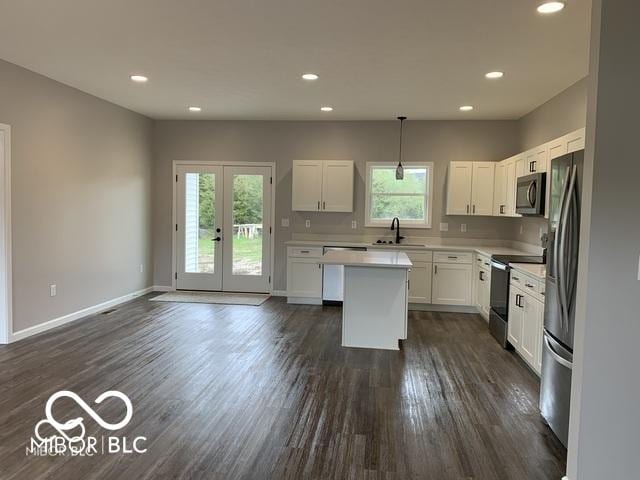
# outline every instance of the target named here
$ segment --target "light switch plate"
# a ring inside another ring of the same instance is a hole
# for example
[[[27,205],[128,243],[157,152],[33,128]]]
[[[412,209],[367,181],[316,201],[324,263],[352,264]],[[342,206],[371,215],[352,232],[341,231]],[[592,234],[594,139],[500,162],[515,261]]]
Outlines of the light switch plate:
[[[142,273],[144,272],[144,266],[145,265],[141,264],[139,266],[139,272]]]
[[[306,228],[310,228],[311,224],[310,220],[308,219],[306,220],[305,221],[305,226]]]
[[[356,220],[352,220],[351,224],[351,228],[354,229],[358,228],[357,227],[357,222]]]
[[[448,223],[440,223],[440,231],[448,231]]]
[[[281,221],[281,226],[286,228],[290,226],[290,223],[289,218],[282,218]]]
[[[465,224],[461,224],[460,227],[460,231],[462,232],[466,232],[467,230],[467,225]]]
[[[55,284],[51,284],[50,287],[50,296],[53,297],[57,295],[57,285]]]

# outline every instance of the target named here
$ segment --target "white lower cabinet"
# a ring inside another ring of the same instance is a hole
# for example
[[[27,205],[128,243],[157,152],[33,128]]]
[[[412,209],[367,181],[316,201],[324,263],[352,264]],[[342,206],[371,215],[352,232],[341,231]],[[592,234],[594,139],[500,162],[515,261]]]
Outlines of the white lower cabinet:
[[[483,266],[478,265],[474,265],[474,269],[473,276],[474,280],[473,297],[473,304],[478,310],[481,315],[488,321],[490,309],[490,287],[491,275],[489,270]],[[482,259],[478,257],[481,263]]]
[[[322,267],[319,261],[322,255],[322,248],[317,248],[304,249],[289,247],[288,251],[287,268],[287,296],[290,303],[322,304],[322,284],[323,278],[322,271]]]
[[[433,263],[432,304],[469,306],[472,305],[472,264],[447,263]]]
[[[420,262],[412,260],[413,265],[409,272],[409,296],[408,298],[410,303],[416,303],[427,304],[431,303],[432,295],[432,262]]]
[[[513,346],[518,354],[539,374],[541,370],[542,342],[544,308],[544,304],[532,295],[517,287],[512,284],[510,289],[509,308],[508,335],[508,340]]]

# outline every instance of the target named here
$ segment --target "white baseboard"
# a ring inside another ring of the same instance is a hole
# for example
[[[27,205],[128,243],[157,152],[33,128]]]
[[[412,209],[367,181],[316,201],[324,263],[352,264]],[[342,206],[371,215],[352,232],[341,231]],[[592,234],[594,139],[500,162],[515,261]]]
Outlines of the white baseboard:
[[[176,289],[171,286],[154,285],[152,288],[152,291],[157,292],[167,292],[176,291],[174,290]]]
[[[45,322],[13,333],[10,336],[9,342],[12,343],[66,324],[100,312],[115,306],[129,301],[135,298],[153,291],[154,287],[149,287],[131,293],[77,311]]]
[[[279,297],[286,297],[287,295],[287,291],[285,290],[273,290],[271,293],[272,296]]]

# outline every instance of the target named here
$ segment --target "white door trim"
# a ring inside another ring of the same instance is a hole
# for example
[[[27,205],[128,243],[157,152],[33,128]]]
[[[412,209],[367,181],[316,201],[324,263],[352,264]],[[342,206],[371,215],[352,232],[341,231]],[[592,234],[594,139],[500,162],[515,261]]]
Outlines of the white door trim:
[[[171,264],[172,268],[171,277],[171,284],[172,290],[176,290],[177,286],[176,278],[177,266],[177,257],[176,252],[177,240],[175,227],[177,220],[177,193],[176,184],[177,166],[188,165],[201,166],[205,165],[214,166],[262,166],[271,167],[271,176],[273,180],[271,187],[271,223],[273,232],[272,235],[270,248],[271,252],[270,265],[270,272],[271,280],[269,288],[269,292],[273,292],[274,276],[276,232],[275,222],[276,182],[276,162],[245,162],[223,161],[176,160],[175,160],[172,163],[172,220],[171,229],[172,235]]]
[[[11,216],[11,126],[0,123],[0,131],[4,136],[4,162],[0,163],[0,192],[4,191],[1,203],[4,208],[0,208],[0,343],[5,344],[13,340],[12,301],[12,281]]]

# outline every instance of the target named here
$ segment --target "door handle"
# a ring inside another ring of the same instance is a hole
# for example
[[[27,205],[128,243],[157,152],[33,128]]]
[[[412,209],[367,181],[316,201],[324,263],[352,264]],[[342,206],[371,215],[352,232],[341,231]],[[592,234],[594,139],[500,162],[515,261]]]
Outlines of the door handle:
[[[479,277],[480,281],[484,281],[484,272],[482,271],[479,272]]]
[[[436,264],[434,267],[434,274],[437,275],[438,271],[438,267]]]
[[[322,202],[323,206],[323,210],[326,210],[326,202],[324,201]]]
[[[560,356],[553,348],[551,344],[550,339],[545,332],[543,335],[545,345],[548,351],[553,358],[555,360],[561,365],[570,370],[572,370],[573,364]]]
[[[211,240],[214,241],[218,241],[218,242],[222,240],[223,239],[219,236]]]
[[[320,200],[318,200],[317,205],[317,209],[320,210]]]
[[[471,212],[475,214],[476,212],[476,206],[474,203],[473,207],[472,211],[474,212]]]
[[[466,213],[468,214],[470,210],[470,209],[469,205],[466,205]]]

